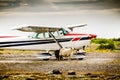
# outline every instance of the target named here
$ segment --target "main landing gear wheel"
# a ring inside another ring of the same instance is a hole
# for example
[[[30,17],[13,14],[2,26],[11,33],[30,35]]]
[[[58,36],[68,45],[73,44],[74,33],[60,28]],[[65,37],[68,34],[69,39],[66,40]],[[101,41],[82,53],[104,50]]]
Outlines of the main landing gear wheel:
[[[63,60],[63,57],[59,55],[60,50],[56,50],[54,53],[57,60]]]
[[[86,56],[86,52],[80,52],[78,53],[73,55],[73,58],[80,60],[83,60]]]
[[[48,60],[53,56],[49,53],[40,53],[39,55],[38,53],[38,58],[44,60]]]

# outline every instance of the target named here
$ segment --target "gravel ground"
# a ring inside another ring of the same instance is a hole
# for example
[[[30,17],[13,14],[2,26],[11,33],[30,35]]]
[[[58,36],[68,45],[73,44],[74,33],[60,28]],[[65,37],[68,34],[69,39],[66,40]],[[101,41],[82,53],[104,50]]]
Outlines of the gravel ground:
[[[57,79],[59,76],[60,80],[61,78],[63,79],[64,78],[67,80],[70,77],[65,78],[65,74],[66,76],[69,71],[73,71],[76,72],[77,75],[75,79],[77,79],[83,76],[84,77],[87,79],[87,78],[91,78],[92,75],[95,79],[96,79],[101,76],[103,77],[108,76],[108,78],[112,78],[115,77],[116,80],[120,79],[120,53],[87,53],[85,58],[82,60],[70,60],[58,61],[54,59],[49,60],[47,61],[41,60],[37,58],[36,54],[32,55],[31,54],[23,55],[4,54],[0,54],[0,74],[10,74],[9,77],[13,75],[12,74],[14,74],[14,76],[20,77],[21,74],[25,74],[23,75],[28,76],[31,78],[31,76],[35,76],[32,78],[36,78],[37,75],[45,74],[44,76],[46,76],[51,79],[55,77],[55,76],[52,75],[52,77],[47,75],[46,74],[50,74],[53,70],[57,69],[58,70],[63,74],[58,76],[57,75]],[[6,77],[4,76],[6,75],[2,76],[0,77],[2,78]],[[113,76],[114,74],[115,76]],[[64,77],[63,76],[64,74]],[[40,80],[40,77],[39,78]]]

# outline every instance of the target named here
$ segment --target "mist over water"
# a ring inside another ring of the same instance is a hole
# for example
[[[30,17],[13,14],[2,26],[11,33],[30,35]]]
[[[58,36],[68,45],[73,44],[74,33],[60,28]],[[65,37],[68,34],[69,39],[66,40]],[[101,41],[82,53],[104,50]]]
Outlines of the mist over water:
[[[100,37],[107,38],[112,38],[116,37],[116,38],[120,37],[120,14],[120,0],[65,0],[67,1],[63,0],[22,0],[8,6],[1,6],[0,9],[0,25],[2,29],[0,31],[0,35],[26,35],[26,33],[24,33],[17,31],[11,31],[10,28],[15,27],[30,25],[49,26],[59,26],[61,27],[74,25],[81,24],[87,24],[87,26],[83,28],[79,28],[74,30],[74,32],[86,33],[90,33],[97,34],[99,38]],[[11,3],[10,1],[9,3]],[[18,5],[15,5],[16,4]]]

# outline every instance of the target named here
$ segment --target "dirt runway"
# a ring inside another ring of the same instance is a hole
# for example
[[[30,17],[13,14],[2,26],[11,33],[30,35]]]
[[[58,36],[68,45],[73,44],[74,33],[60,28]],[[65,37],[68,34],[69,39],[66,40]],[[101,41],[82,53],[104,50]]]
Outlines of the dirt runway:
[[[0,80],[36,80],[119,80],[120,78],[120,53],[87,53],[85,58],[82,60],[70,60],[58,61],[54,59],[51,59],[47,61],[42,60],[38,59],[37,54],[0,54]],[[55,69],[59,70],[62,74],[58,75],[51,74],[54,69],[55,71]],[[76,73],[76,75],[68,75],[68,71],[69,72],[72,71]]]
[[[24,55],[10,54],[2,55],[1,53],[0,58],[0,72],[4,73],[9,72],[19,72],[22,73],[20,72],[30,73],[28,72],[33,73],[48,73],[53,70],[56,69],[60,70],[63,73],[65,73],[72,70],[73,71],[77,72],[78,74],[89,73],[101,73],[105,74],[113,72],[111,73],[118,73],[119,75],[120,71],[120,54],[118,53],[87,53],[85,58],[82,60],[70,60],[58,61],[54,59],[51,59],[47,61],[41,60],[37,58],[37,55],[33,54],[35,55],[29,54],[25,55],[24,53]]]

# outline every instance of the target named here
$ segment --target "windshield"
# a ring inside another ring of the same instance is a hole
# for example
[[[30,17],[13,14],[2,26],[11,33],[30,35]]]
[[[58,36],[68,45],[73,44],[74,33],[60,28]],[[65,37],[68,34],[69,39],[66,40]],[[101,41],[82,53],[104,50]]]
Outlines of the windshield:
[[[62,29],[61,27],[60,32],[61,30],[64,35],[67,34],[68,34],[68,30],[67,32],[63,27]]]

